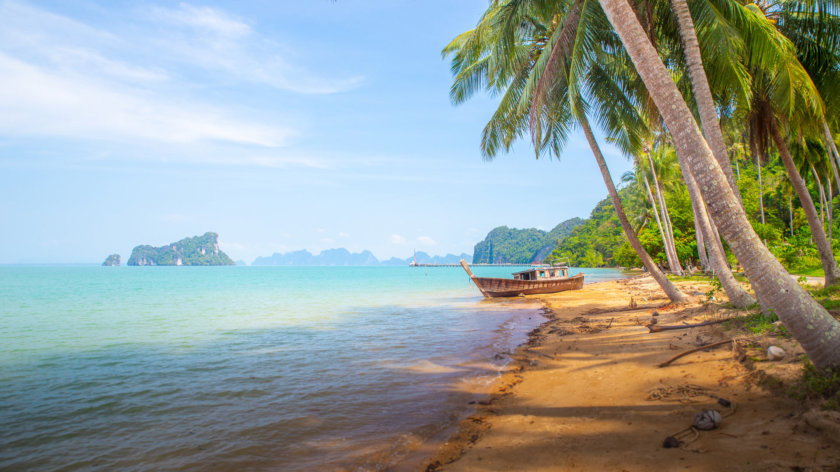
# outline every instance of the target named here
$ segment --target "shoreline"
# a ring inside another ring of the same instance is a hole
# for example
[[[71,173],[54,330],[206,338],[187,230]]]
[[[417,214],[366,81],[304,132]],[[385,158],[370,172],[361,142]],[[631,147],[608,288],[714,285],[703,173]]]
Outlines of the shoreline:
[[[623,279],[587,284],[582,290],[526,297],[541,303],[547,320],[529,334],[528,340],[514,351],[509,367],[495,382],[488,396],[476,406],[476,411],[459,422],[455,433],[416,470],[435,471],[516,470],[653,470],[659,469],[722,470],[818,470],[840,463],[840,449],[832,438],[807,423],[803,403],[758,386],[764,372],[792,376],[801,369],[796,342],[786,344],[788,360],[753,369],[738,360],[728,345],[688,355],[664,369],[655,365],[691,347],[735,336],[721,324],[675,331],[649,334],[645,326],[654,311],[660,324],[692,323],[735,314],[707,304],[706,296],[694,296],[687,305],[671,306],[648,275]],[[707,408],[719,409],[725,416],[720,429],[702,433],[688,443],[673,449],[662,448],[664,438],[691,425],[693,414]],[[678,282],[686,293],[705,293],[709,288],[699,281]],[[711,395],[730,399],[737,407],[734,414],[717,404]],[[630,309],[631,298],[638,306]]]

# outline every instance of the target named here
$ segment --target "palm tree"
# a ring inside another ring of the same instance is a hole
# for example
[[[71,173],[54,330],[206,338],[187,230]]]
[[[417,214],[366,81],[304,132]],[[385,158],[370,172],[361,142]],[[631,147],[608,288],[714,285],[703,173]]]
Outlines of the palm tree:
[[[835,0],[820,1],[782,0],[775,3],[764,12],[780,32],[793,43],[798,60],[813,81],[826,107],[826,114],[822,117],[818,134],[828,149],[836,183],[840,188],[840,175],[837,168],[840,164],[840,156],[831,132],[831,127],[840,124],[837,112],[840,107],[840,33],[840,7]]]
[[[676,249],[673,231],[673,226],[664,196],[664,192],[661,175],[665,169],[665,148],[661,145],[655,150],[651,150],[649,146],[645,145],[643,151],[646,155],[649,166],[650,174],[652,178],[659,207],[662,217],[663,225],[665,232],[666,250],[670,253],[669,258],[672,272],[682,275],[682,268],[680,264]],[[653,154],[657,153],[657,158],[654,162]],[[645,183],[649,186],[648,182]]]
[[[748,115],[751,147],[758,161],[759,183],[761,187],[761,158],[766,155],[770,141],[775,145],[805,211],[824,268],[826,285],[840,284],[840,269],[834,257],[809,192],[791,157],[788,140],[784,138],[783,131],[790,129],[800,136],[821,135],[833,145],[825,115],[822,94],[829,98],[828,103],[840,103],[840,89],[837,85],[840,41],[840,26],[836,14],[836,4],[830,2],[815,2],[795,0],[781,0],[780,2],[756,4],[727,10],[731,17],[741,21],[744,36],[756,45],[742,58],[751,75],[751,102]],[[739,5],[731,0],[706,0],[733,5]],[[763,200],[760,200],[763,224],[764,220]],[[836,180],[840,185],[840,173],[835,173]],[[741,17],[730,14],[741,11]]]
[[[802,206],[805,212],[814,241],[819,251],[825,275],[825,285],[830,286],[840,283],[840,269],[834,256],[812,199],[804,179],[799,172],[790,153],[787,141],[783,138],[776,120],[773,116],[769,116],[767,120],[770,135],[777,149]]]
[[[590,146],[626,237],[648,271],[672,301],[681,302],[687,297],[662,273],[642,246],[626,215],[603,156],[590,126],[584,104],[580,99],[580,87],[585,85],[570,70],[582,71],[584,64],[588,64],[593,41],[579,30],[585,24],[593,34],[605,30],[606,21],[594,0],[576,0],[568,6],[562,17],[542,4],[528,10],[521,2],[510,1],[496,2],[487,11],[475,29],[459,36],[443,50],[444,56],[453,55],[452,68],[455,78],[451,93],[454,103],[460,103],[481,87],[503,93],[500,105],[483,132],[482,145],[485,158],[492,159],[500,148],[507,150],[515,139],[521,136],[527,127],[531,128],[536,155],[544,152],[559,157],[568,132],[576,121]],[[556,75],[566,79],[551,83],[551,107],[542,106],[550,83],[542,79]]]
[[[739,202],[741,198],[735,177],[732,170],[711,89],[703,65],[703,61],[697,34],[687,0],[670,0],[671,8],[677,23],[679,35],[682,43],[688,76],[700,119],[704,136]],[[735,75],[744,76],[743,72],[736,64],[731,66],[735,70]],[[718,28],[706,28],[711,34],[718,33]],[[699,7],[709,7],[708,3],[698,2]],[[729,54],[725,58],[732,61],[734,54]],[[715,20],[719,20],[718,15],[708,15]],[[724,44],[731,43],[727,39]],[[715,38],[719,41],[723,38]],[[734,81],[735,85],[740,82]]]
[[[651,209],[650,213],[652,213],[662,240],[664,254],[671,270],[675,272],[674,263],[674,255],[671,248],[672,243],[663,225],[662,218],[660,215],[660,209],[656,199],[653,194],[648,176],[649,168],[644,170],[642,162],[637,159],[636,167],[640,178],[637,180],[635,175],[629,172],[624,175],[622,179],[625,182],[633,182],[638,186],[642,186],[638,183],[642,181],[647,198],[647,202],[651,205]],[[641,222],[644,224],[649,217],[649,215],[643,213]]]
[[[626,0],[599,0],[604,12],[615,29],[662,116],[671,135],[681,161],[695,178],[721,233],[743,266],[759,298],[777,313],[782,321],[801,344],[814,364],[819,368],[840,366],[840,324],[802,288],[794,281],[770,252],[763,245],[751,226],[726,177],[695,122],[690,110]]]
[[[695,215],[695,222],[698,228],[697,233],[704,243],[709,255],[709,264],[713,271],[717,275],[731,302],[737,307],[745,307],[755,303],[755,299],[745,291],[732,275],[726,260],[724,251],[717,231],[712,220],[706,214],[702,215],[697,212],[706,212],[706,206],[698,187],[692,184],[693,179],[686,178],[687,189]],[[659,121],[659,114],[653,106],[647,91],[634,72],[629,80],[639,83],[631,86],[625,86],[625,90],[636,95],[637,102],[651,105],[638,110],[640,115],[654,115]],[[615,44],[610,54],[598,58],[598,63],[608,63],[618,58],[625,57],[626,54],[619,44]],[[653,120],[640,118],[636,123],[632,122],[624,123],[625,128],[641,128],[640,122],[647,124]],[[626,73],[618,73],[613,69],[612,77],[627,77]],[[646,31],[649,35],[653,28],[649,26]],[[709,247],[716,244],[714,251]],[[676,154],[680,159],[680,153],[678,149]],[[687,169],[685,165],[681,163],[682,168]],[[622,146],[626,149],[631,146]],[[596,92],[603,89],[599,87]]]

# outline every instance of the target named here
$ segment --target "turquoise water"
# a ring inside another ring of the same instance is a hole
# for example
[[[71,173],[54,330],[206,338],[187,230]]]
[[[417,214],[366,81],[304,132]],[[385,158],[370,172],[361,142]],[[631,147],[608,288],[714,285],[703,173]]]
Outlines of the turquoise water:
[[[423,443],[445,431],[469,409],[468,404],[495,377],[506,356],[542,320],[536,306],[524,299],[484,300],[460,268],[356,267],[0,267],[0,432],[0,470],[200,470],[381,470],[403,462]],[[588,281],[621,277],[616,270],[586,269]],[[475,269],[479,276],[508,276],[514,268]]]

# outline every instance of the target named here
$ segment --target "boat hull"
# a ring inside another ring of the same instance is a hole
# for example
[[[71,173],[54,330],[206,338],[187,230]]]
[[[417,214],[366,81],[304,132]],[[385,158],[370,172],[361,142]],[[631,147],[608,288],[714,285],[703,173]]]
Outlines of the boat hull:
[[[578,274],[571,277],[561,279],[549,280],[521,280],[511,279],[478,277],[472,276],[471,278],[485,297],[509,297],[521,295],[542,294],[581,289],[583,285],[584,274]]]

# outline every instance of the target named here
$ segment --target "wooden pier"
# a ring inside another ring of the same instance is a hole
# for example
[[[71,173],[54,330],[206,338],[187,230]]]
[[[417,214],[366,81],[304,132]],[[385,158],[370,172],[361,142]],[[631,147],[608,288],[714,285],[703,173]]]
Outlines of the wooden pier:
[[[471,267],[541,267],[551,267],[550,265],[544,264],[525,264],[503,263],[494,264],[492,263],[477,263],[475,264],[467,264]],[[461,267],[459,263],[447,264],[432,264],[418,263],[416,264],[412,263],[408,265],[411,267]]]

